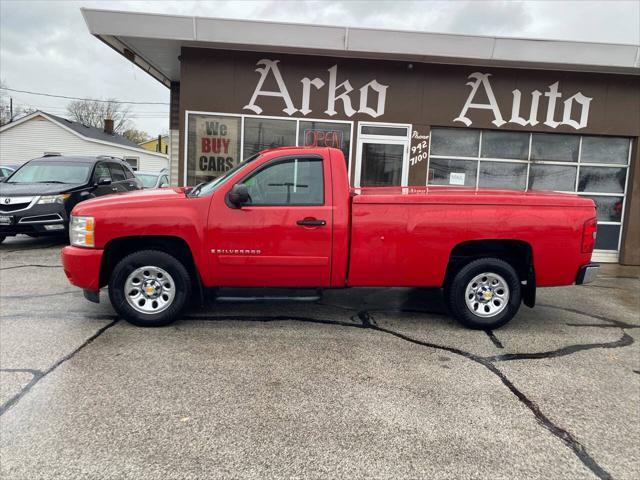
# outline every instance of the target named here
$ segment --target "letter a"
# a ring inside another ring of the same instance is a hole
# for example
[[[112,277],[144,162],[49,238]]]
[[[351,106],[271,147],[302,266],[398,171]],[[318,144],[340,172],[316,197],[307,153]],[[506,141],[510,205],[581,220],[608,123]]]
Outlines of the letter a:
[[[499,127],[506,123],[502,116],[490,84],[488,78],[492,74],[483,74],[479,72],[474,72],[467,77],[471,79],[475,79],[475,81],[465,83],[471,87],[471,91],[458,117],[453,120],[464,123],[467,127],[471,125],[472,121],[466,117],[467,111],[472,108],[489,110],[493,111],[494,119],[492,122],[495,126]],[[489,104],[479,103],[472,103],[481,83],[484,88],[488,99]]]
[[[257,114],[261,114],[263,109],[255,104],[256,101],[259,96],[281,97],[287,107],[282,110],[289,115],[298,111],[294,106],[283,79],[277,65],[280,60],[275,60],[261,59],[256,64],[265,66],[254,70],[262,75],[257,84],[250,101],[243,109],[248,109],[253,111]],[[270,71],[272,72],[280,91],[275,91],[261,90]]]

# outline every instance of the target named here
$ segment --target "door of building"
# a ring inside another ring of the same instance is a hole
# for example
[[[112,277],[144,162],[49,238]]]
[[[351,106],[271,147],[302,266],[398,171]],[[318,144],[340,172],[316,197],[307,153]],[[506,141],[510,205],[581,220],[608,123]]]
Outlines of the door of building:
[[[410,140],[410,126],[401,124],[359,123],[356,159],[356,167],[354,183],[355,187],[392,186],[406,186],[408,182],[408,163]]]

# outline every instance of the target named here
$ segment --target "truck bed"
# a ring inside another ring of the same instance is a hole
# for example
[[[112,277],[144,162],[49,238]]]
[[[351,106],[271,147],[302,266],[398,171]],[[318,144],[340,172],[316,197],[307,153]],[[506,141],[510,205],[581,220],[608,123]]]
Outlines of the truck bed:
[[[361,188],[352,190],[351,250],[348,280],[349,286],[441,286],[452,251],[456,246],[468,241],[489,240],[515,240],[527,243],[535,253],[533,257],[538,286],[547,286],[571,284],[578,268],[589,261],[589,255],[580,254],[583,222],[595,216],[592,200],[568,194],[451,187],[431,187],[397,187]]]

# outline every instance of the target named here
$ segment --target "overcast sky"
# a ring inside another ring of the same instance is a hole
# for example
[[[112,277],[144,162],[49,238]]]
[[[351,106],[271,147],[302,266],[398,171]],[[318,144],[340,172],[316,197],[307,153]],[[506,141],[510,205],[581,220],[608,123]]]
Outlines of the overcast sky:
[[[31,1],[0,0],[0,79],[10,88],[85,98],[116,98],[121,100],[169,102],[169,94],[166,88],[89,34],[80,13],[80,7],[231,18],[271,20],[454,33],[636,44],[640,44],[640,0],[616,1],[476,1],[472,0],[444,1],[285,1],[281,0],[249,1]],[[154,135],[168,129],[168,107],[147,105],[134,107],[136,126]],[[64,115],[67,101],[11,92],[15,104],[33,107],[56,114]]]

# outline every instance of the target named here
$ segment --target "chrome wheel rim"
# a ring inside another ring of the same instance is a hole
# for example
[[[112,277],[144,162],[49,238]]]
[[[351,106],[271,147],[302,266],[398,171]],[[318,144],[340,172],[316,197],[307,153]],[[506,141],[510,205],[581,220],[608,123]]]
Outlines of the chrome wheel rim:
[[[169,273],[163,269],[155,266],[143,266],[133,271],[127,278],[124,285],[124,295],[129,305],[136,311],[143,314],[155,314],[163,311],[170,307],[174,300],[175,296],[175,282]]]
[[[485,318],[493,317],[500,313],[507,307],[510,293],[507,282],[500,275],[490,272],[485,272],[474,277],[468,284],[465,290],[465,301],[468,309],[475,315]]]

